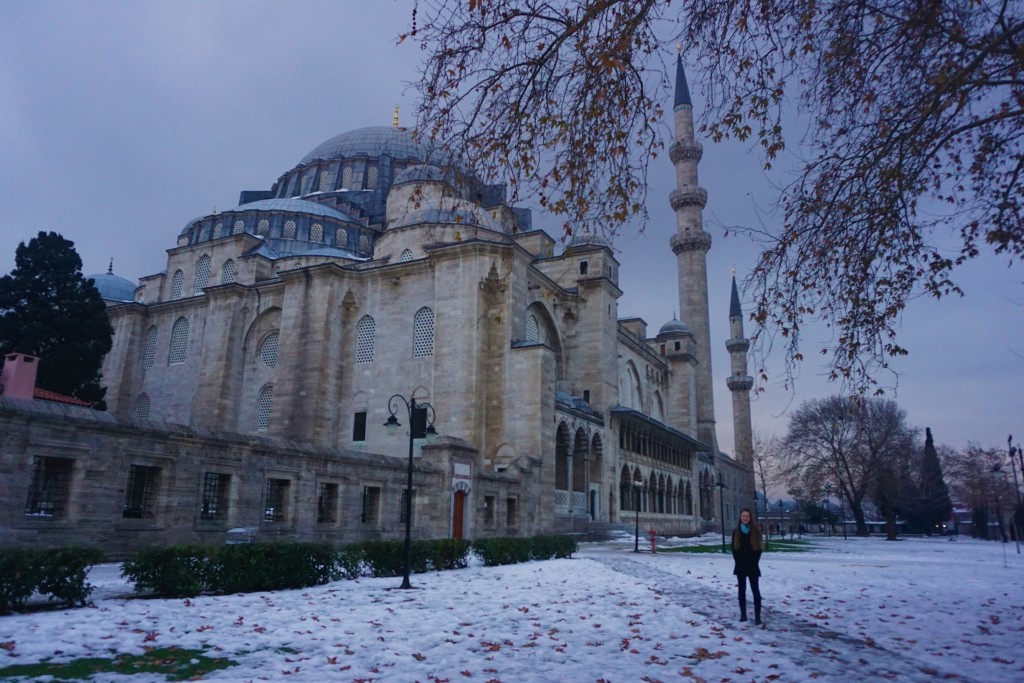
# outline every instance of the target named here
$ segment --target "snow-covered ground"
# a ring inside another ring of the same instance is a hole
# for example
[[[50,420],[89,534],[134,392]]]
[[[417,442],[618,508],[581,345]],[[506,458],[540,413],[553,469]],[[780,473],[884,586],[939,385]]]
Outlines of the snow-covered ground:
[[[898,541],[810,537],[812,553],[767,553],[762,560],[765,628],[738,621],[731,557],[711,554],[632,553],[632,539],[584,546],[573,559],[413,576],[414,591],[395,590],[400,579],[361,579],[296,591],[169,600],[124,599],[130,588],[119,578],[116,564],[93,568],[95,608],[0,616],[0,667],[52,658],[54,662],[169,645],[210,649],[210,655],[230,657],[240,665],[210,674],[208,679],[320,681],[615,681],[847,681],[862,680],[998,682],[1024,681],[1024,560],[1012,544],[939,538]],[[164,680],[103,674],[95,680]]]

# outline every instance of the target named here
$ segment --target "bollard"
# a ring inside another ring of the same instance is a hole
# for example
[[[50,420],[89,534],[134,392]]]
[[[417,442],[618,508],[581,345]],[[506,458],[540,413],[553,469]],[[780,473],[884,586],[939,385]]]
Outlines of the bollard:
[[[649,532],[650,539],[651,545],[652,553],[656,553],[656,544],[655,537],[656,533],[654,528],[651,528]]]

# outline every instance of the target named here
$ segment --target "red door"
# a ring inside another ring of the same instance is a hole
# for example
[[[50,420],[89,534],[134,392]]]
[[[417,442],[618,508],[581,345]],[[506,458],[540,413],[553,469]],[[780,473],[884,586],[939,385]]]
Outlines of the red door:
[[[466,493],[462,491],[456,491],[454,495],[453,510],[453,515],[452,538],[459,539],[463,538],[464,511],[465,507]]]

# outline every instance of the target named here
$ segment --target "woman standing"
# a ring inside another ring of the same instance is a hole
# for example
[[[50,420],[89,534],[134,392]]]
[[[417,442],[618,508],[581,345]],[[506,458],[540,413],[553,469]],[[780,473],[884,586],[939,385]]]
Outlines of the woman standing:
[[[757,526],[752,523],[752,514],[748,508],[741,509],[739,523],[732,535],[732,551],[735,563],[734,574],[737,578],[740,613],[740,621],[747,621],[746,598],[746,584],[749,579],[754,602],[754,618],[756,626],[761,624],[761,595],[759,589],[759,561],[762,553],[761,534]]]

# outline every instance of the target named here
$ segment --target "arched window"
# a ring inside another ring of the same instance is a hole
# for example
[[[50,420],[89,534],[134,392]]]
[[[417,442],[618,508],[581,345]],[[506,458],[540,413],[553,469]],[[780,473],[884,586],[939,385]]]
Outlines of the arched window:
[[[533,313],[527,315],[525,335],[525,341],[532,342],[540,342],[540,328],[536,317]]]
[[[171,298],[172,300],[181,298],[183,287],[183,273],[180,269],[175,271],[172,277],[171,290]]]
[[[203,293],[204,289],[208,286],[211,266],[211,260],[208,255],[204,255],[198,260],[195,279],[194,294],[198,295]]]
[[[151,404],[150,399],[146,393],[142,393],[136,399],[132,414],[135,419],[149,419],[150,415],[150,408]]]
[[[155,362],[155,357],[157,342],[158,331],[155,325],[148,328],[144,344],[143,357],[143,368],[151,368]]]
[[[222,237],[223,231],[223,222],[219,222],[215,224],[213,231],[213,239],[217,239]]]
[[[410,249],[406,249],[400,254],[399,262],[405,262],[413,260],[413,255]]]
[[[240,219],[234,222],[233,227],[232,234],[241,234],[244,230],[244,221]]]
[[[434,345],[434,315],[432,310],[428,307],[423,307],[416,312],[414,318],[413,341],[413,357],[424,357],[433,355]]]
[[[174,324],[172,328],[168,360],[169,364],[176,364],[183,363],[187,356],[189,336],[189,321],[184,317],[180,317]]]
[[[233,259],[229,259],[223,263],[221,271],[221,284],[229,284],[235,282],[236,266]]]
[[[267,368],[276,368],[278,360],[279,332],[275,331],[267,335],[264,339],[260,347],[259,356]]]
[[[257,431],[266,431],[268,430],[273,388],[271,384],[267,384],[260,389],[258,401]]]
[[[378,182],[378,167],[375,165],[369,165],[366,170],[366,189],[376,189]]]
[[[318,190],[322,192],[326,192],[330,190],[329,179],[329,174],[327,170],[323,170],[320,172],[319,179]]]
[[[289,220],[285,222],[283,230],[282,237],[288,239],[294,239],[296,236],[296,224],[293,220]]]
[[[341,187],[347,189],[352,189],[353,175],[353,169],[351,164],[345,164],[342,169],[342,180]]]
[[[257,228],[257,234],[261,236],[267,236],[269,233],[270,224],[269,220],[264,218],[258,221]]]
[[[323,242],[323,228],[322,224],[318,223],[314,223],[310,229],[310,241],[317,242]]]
[[[365,363],[374,361],[375,329],[375,321],[370,315],[364,315],[359,321],[357,325],[356,354],[356,363]]]
[[[359,237],[359,250],[361,253],[365,253],[369,252],[370,248],[369,240],[368,236],[364,234]]]
[[[335,240],[335,244],[337,247],[347,249],[348,245],[348,236],[346,228],[338,228],[336,231]]]

